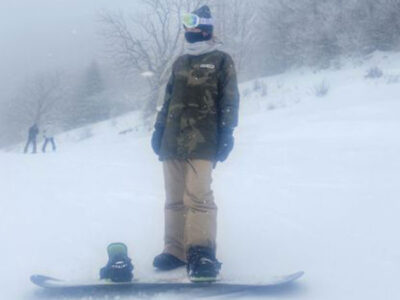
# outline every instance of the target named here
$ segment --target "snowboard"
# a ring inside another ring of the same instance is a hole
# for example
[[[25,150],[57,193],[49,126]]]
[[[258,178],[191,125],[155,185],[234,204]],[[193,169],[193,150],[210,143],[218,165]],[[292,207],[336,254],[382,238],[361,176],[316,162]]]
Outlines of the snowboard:
[[[138,292],[157,290],[169,291],[183,289],[213,289],[226,292],[259,289],[264,289],[283,286],[293,282],[303,276],[304,272],[300,271],[292,274],[272,277],[261,281],[249,282],[219,279],[213,282],[204,282],[194,283],[187,279],[164,279],[148,280],[134,279],[130,282],[126,282],[120,283],[103,280],[73,281],[62,280],[42,275],[31,275],[31,282],[38,286],[47,290],[58,291],[82,291],[111,290],[124,291],[128,290]]]

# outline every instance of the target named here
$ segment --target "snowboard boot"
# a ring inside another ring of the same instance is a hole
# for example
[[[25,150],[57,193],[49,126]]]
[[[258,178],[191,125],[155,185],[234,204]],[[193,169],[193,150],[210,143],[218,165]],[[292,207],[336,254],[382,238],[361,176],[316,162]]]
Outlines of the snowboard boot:
[[[130,282],[133,278],[133,271],[134,267],[131,262],[131,260],[128,256],[127,246],[122,243],[111,243],[107,248],[108,256],[109,260],[105,267],[100,270],[100,279],[110,280],[114,282]]]
[[[193,246],[189,248],[187,256],[188,256],[187,271],[189,279],[193,282],[211,282],[216,281],[218,275],[221,267],[221,263],[216,259],[215,254],[215,250],[207,247],[199,246]]]
[[[175,269],[185,265],[186,263],[182,261],[176,257],[168,253],[160,253],[162,254],[156,256],[153,261],[153,266],[159,270],[162,271],[167,271]]]

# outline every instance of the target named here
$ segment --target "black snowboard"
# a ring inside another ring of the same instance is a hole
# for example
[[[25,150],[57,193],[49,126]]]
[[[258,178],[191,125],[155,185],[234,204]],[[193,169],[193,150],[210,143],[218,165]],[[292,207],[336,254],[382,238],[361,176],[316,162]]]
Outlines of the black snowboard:
[[[184,289],[212,289],[225,292],[245,290],[263,289],[281,286],[288,284],[298,279],[303,276],[304,272],[301,272],[269,278],[258,282],[241,282],[230,280],[225,280],[221,279],[214,282],[204,283],[193,283],[186,279],[168,279],[146,280],[134,279],[132,282],[118,283],[102,280],[72,281],[62,280],[41,275],[35,275],[31,276],[31,280],[34,284],[47,290],[58,291],[95,291],[97,290],[124,291],[128,290],[136,292],[149,291],[170,291]]]

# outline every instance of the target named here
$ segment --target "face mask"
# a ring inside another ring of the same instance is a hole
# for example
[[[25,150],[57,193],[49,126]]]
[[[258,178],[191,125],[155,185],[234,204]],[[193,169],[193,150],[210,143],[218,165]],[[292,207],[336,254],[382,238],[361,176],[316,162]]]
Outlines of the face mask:
[[[202,32],[191,32],[187,31],[189,32],[185,32],[185,37],[188,43],[193,43],[210,40],[211,39],[211,35],[208,35],[204,36]]]

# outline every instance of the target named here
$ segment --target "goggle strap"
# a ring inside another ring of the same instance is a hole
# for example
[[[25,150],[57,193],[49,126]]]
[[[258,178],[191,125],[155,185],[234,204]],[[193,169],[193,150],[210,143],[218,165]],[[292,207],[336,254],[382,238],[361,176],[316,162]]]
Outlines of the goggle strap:
[[[213,19],[211,18],[199,18],[199,24],[202,25],[213,25]]]

